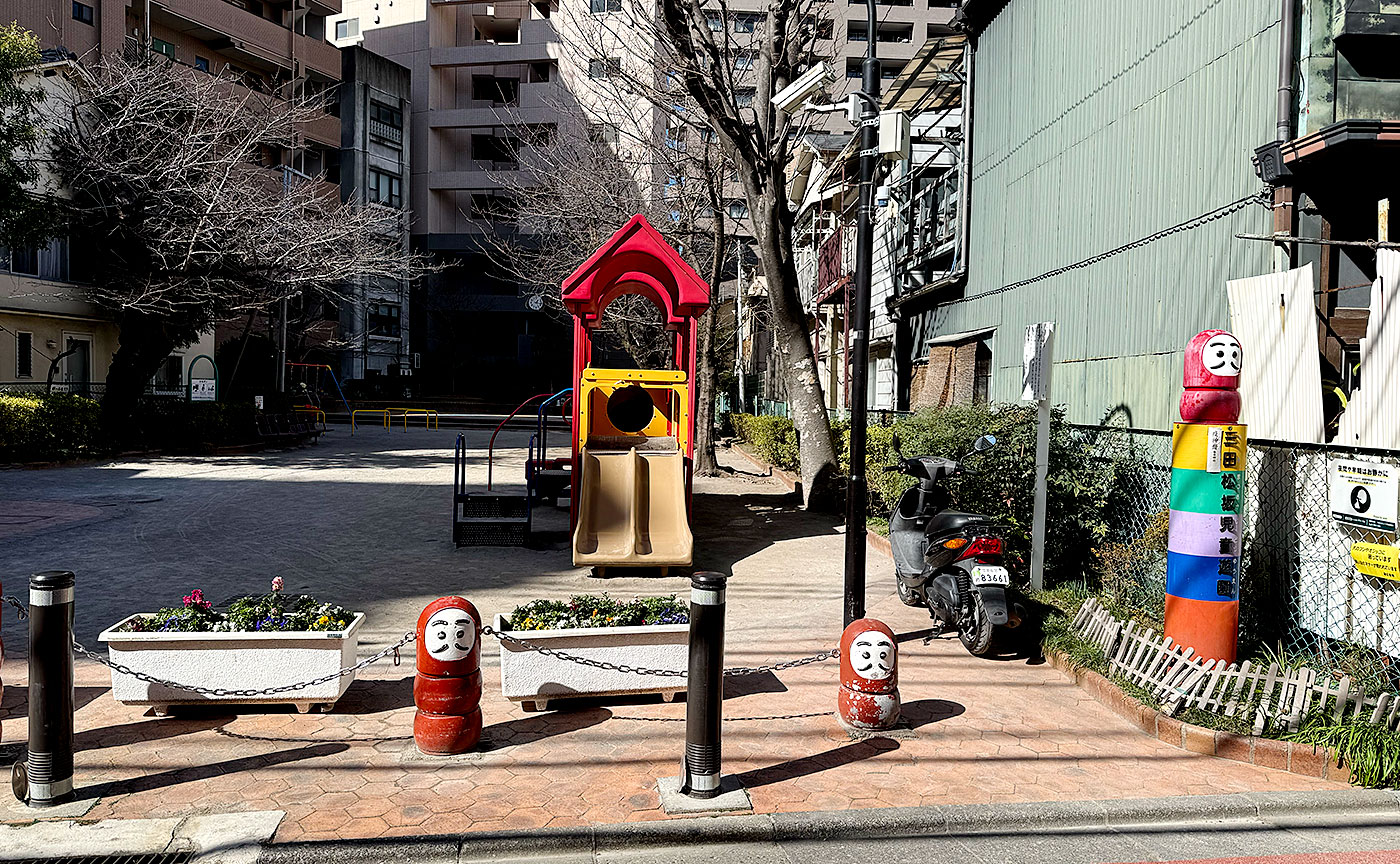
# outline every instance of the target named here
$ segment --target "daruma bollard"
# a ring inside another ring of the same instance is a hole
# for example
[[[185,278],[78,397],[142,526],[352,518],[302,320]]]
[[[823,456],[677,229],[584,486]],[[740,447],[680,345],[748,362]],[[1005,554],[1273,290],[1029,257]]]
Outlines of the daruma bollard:
[[[1173,426],[1164,622],[1164,632],[1178,645],[1192,648],[1198,657],[1233,662],[1236,656],[1242,528],[1244,509],[1247,447],[1245,426],[1237,423],[1242,403],[1237,387],[1242,365],[1242,348],[1232,335],[1223,330],[1207,330],[1196,335],[1187,346],[1183,377],[1184,389],[1179,405],[1183,422]]]
[[[863,618],[852,622],[843,632],[840,647],[840,685],[838,697],[838,717],[844,727],[857,731],[881,731],[893,728],[900,716],[897,668],[897,642],[893,631],[885,624],[875,619]]]
[[[414,680],[414,738],[419,751],[431,755],[454,755],[471,749],[479,743],[482,731],[480,653],[481,618],[473,604],[463,598],[452,596],[433,601],[421,612],[417,627],[416,673]]]
[[[717,797],[721,792],[721,727],[722,715],[726,576],[720,573],[701,571],[693,574],[690,610],[689,654],[686,723],[686,741],[680,791],[693,798],[706,799]]]
[[[73,783],[74,709],[73,699],[74,675],[72,644],[75,574],[69,571],[44,571],[30,576],[29,628],[28,748],[26,760],[15,767],[15,791],[30,807],[47,807],[65,803],[74,797]]]

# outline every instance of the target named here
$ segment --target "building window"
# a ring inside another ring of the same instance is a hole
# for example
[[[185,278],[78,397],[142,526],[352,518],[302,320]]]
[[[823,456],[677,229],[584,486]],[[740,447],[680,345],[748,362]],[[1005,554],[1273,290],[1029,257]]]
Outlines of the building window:
[[[375,169],[370,169],[369,174],[368,199],[371,203],[383,204],[391,207],[398,208],[402,206],[401,179],[399,175],[393,174]]]
[[[595,143],[616,144],[619,138],[618,131],[615,127],[601,123],[589,123],[589,140]]]
[[[620,75],[622,67],[620,57],[601,58],[589,59],[589,78],[604,79]]]
[[[370,104],[370,119],[375,122],[381,123],[393,129],[402,131],[403,125],[403,117],[401,109],[371,99]]]
[[[733,29],[735,33],[754,33],[764,16],[750,13],[743,13],[734,15],[733,22]]]
[[[340,20],[335,23],[335,33],[336,39],[341,40],[353,38],[359,36],[359,22],[357,17]]]
[[[31,378],[33,373],[33,364],[32,360],[33,350],[33,336],[31,332],[19,331],[16,335],[16,378]]]
[[[173,44],[162,39],[152,37],[152,50],[166,56],[171,60],[175,60],[175,48]]]
[[[397,338],[401,337],[400,316],[400,308],[399,304],[383,303],[371,303],[368,308],[368,320],[367,327],[369,335],[374,336]]]
[[[976,344],[974,363],[972,403],[979,405],[988,404],[989,399],[992,364],[992,357],[989,344],[985,341],[981,341]]]
[[[94,9],[91,5],[73,0],[72,5],[72,19],[88,25],[94,25]]]
[[[706,15],[707,24],[710,30],[714,32],[723,32],[724,28],[724,21],[721,15],[716,14]]]
[[[734,199],[729,202],[726,209],[730,218],[738,220],[747,218],[749,213],[748,206],[745,201],[738,199]]]
[[[741,72],[751,71],[754,67],[755,58],[754,52],[744,51],[740,51],[735,54],[734,61],[734,71]]]
[[[206,73],[210,71],[210,62],[207,58],[196,56],[194,63],[195,68]]]
[[[755,96],[755,90],[752,88],[741,88],[735,90],[734,96],[736,106],[740,108],[747,108],[752,106]]]
[[[595,14],[599,14],[609,12],[620,12],[622,8],[622,4],[621,0],[590,0],[590,11]]]
[[[519,103],[519,78],[504,78],[492,76],[472,76],[472,96],[473,100],[489,101],[494,105],[514,105]]]

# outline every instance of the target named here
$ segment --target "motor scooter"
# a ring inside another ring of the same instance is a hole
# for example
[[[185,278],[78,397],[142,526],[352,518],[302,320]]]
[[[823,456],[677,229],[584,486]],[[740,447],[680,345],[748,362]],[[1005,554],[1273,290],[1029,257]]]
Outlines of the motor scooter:
[[[1020,604],[1007,602],[1011,575],[1003,563],[1003,539],[992,517],[949,510],[949,497],[943,482],[964,470],[963,461],[996,445],[996,438],[985,434],[974,441],[972,451],[960,461],[930,456],[904,458],[897,434],[892,441],[896,464],[884,467],[885,471],[902,473],[919,481],[903,493],[889,520],[889,535],[896,568],[897,595],[906,606],[925,607],[944,631],[955,629],[961,642],[972,655],[983,656],[990,650],[996,630],[1018,627],[1026,614]]]

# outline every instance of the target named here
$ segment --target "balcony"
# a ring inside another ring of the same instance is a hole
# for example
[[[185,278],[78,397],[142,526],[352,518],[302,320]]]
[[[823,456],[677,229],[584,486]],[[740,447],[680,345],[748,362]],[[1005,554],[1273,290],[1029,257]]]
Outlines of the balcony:
[[[479,42],[463,45],[430,48],[429,62],[432,67],[449,67],[499,65],[539,62],[558,59],[560,51],[558,35],[551,20],[530,20],[521,22],[519,44],[492,44],[488,42]]]
[[[337,81],[341,73],[340,50],[321,39],[297,34],[287,28],[220,0],[155,0],[151,15],[155,22],[207,44],[213,50],[248,65],[291,70],[293,55],[305,67]]]
[[[302,131],[307,139],[333,149],[339,149],[341,145],[341,123],[340,118],[329,114],[324,114],[309,121],[302,127]]]
[[[855,258],[854,250],[855,234],[854,227],[838,224],[835,230],[818,246],[816,290],[813,305],[840,302],[843,290],[853,274]]]
[[[958,174],[951,170],[936,181],[915,193],[905,209],[904,218],[907,228],[900,242],[901,262],[911,267],[918,267],[932,259],[953,252],[959,237],[958,214]]]

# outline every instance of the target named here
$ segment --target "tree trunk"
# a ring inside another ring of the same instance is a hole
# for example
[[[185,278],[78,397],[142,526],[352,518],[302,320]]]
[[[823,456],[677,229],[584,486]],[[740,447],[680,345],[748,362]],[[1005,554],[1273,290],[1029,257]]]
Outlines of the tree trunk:
[[[798,289],[798,277],[791,253],[791,227],[787,213],[787,201],[780,184],[775,195],[758,195],[752,185],[748,196],[751,211],[762,224],[754,233],[766,280],[778,352],[787,388],[789,413],[799,438],[799,460],[805,506],[810,509],[833,509],[839,506],[839,464],[807,324]]]
[[[158,317],[140,314],[126,314],[120,318],[119,345],[108,371],[102,407],[104,426],[109,439],[115,446],[129,446],[140,441],[140,429],[136,417],[138,402],[148,383],[168,356],[186,340],[177,339]]]
[[[712,476],[719,473],[714,446],[715,397],[717,388],[712,346],[715,328],[716,310],[712,307],[705,312],[698,321],[698,336],[696,382],[697,392],[695,426],[695,473],[705,476]]]

